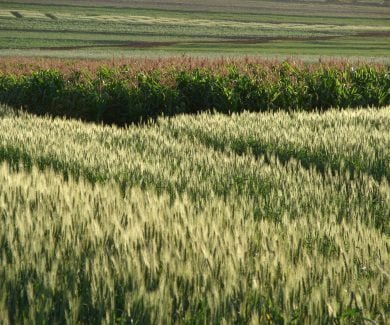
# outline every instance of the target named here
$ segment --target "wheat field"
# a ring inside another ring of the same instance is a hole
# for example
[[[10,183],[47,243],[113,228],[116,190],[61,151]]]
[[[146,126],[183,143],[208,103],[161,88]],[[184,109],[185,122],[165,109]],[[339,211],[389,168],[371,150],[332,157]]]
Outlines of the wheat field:
[[[103,126],[67,120],[38,117],[1,108],[0,116],[0,323],[179,323],[352,323],[375,322],[383,325],[389,321],[390,277],[390,194],[389,175],[390,111],[389,107],[380,109],[331,110],[325,113],[246,113],[238,115],[205,114],[159,119],[144,125],[122,128]]]

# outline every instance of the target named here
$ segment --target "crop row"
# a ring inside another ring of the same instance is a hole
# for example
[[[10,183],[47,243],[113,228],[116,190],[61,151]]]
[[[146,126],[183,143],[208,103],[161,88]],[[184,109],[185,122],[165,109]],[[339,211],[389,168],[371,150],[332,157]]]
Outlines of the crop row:
[[[109,69],[118,76],[129,75],[136,75],[140,73],[150,74],[154,71],[158,71],[166,78],[173,73],[179,71],[193,71],[197,69],[202,69],[213,72],[216,75],[226,76],[232,68],[241,74],[246,74],[252,78],[252,76],[261,73],[266,73],[266,75],[272,75],[276,73],[281,66],[281,62],[276,59],[267,59],[257,56],[235,57],[225,57],[207,58],[182,55],[156,58],[139,57],[129,58],[114,58],[110,60],[76,59],[37,58],[27,57],[0,57],[0,73],[7,75],[28,75],[35,71],[46,70],[56,70],[66,77],[78,71],[91,75],[96,76],[101,69]],[[341,70],[364,67],[364,62],[337,59],[332,60],[328,59],[320,59],[318,63],[307,63],[295,58],[284,61],[295,69],[313,72],[317,70],[321,67]],[[374,62],[369,65],[376,70],[382,70],[386,67],[381,64]]]
[[[211,109],[223,113],[248,111],[289,110],[300,110],[311,111],[317,109],[324,110],[334,107],[384,106],[390,104],[390,76],[388,67],[362,65],[355,68],[351,66],[324,66],[320,65],[315,68],[295,65],[285,62],[271,68],[263,69],[257,65],[250,73],[244,73],[232,66],[222,75],[210,69],[155,71],[147,73],[129,73],[126,66],[119,69],[111,69],[102,67],[94,74],[77,71],[67,75],[55,70],[41,70],[25,75],[0,74],[0,102],[19,107],[36,114],[79,118],[83,120],[123,125],[163,115],[170,116],[182,113],[195,113]]]

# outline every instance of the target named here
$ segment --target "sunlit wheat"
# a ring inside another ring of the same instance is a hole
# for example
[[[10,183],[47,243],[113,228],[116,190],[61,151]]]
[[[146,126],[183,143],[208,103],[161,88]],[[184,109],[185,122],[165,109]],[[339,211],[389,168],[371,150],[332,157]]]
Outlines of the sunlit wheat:
[[[21,113],[17,116],[2,107],[0,114],[0,231],[0,323],[182,323],[243,323],[292,322],[303,323],[360,322],[370,320],[385,324],[389,319],[388,300],[390,293],[390,244],[389,235],[390,189],[386,174],[375,178],[371,167],[387,155],[389,110],[331,111],[325,114],[308,113],[259,115],[247,114],[232,117],[205,115],[164,119],[143,126],[120,129],[57,119],[39,118]],[[303,149],[311,156],[326,147],[338,164],[325,161],[321,170],[313,161],[306,165],[296,153]],[[234,144],[240,138],[243,145],[257,143],[266,145],[267,152],[254,154],[252,145],[239,150]],[[346,161],[362,155],[368,156],[361,168],[352,173]],[[283,161],[277,148],[282,148],[286,142],[293,148],[290,158]],[[360,154],[356,147],[355,135],[345,136],[353,130],[361,137]],[[340,137],[334,137],[335,126],[339,131]],[[381,139],[381,144],[370,139]]]

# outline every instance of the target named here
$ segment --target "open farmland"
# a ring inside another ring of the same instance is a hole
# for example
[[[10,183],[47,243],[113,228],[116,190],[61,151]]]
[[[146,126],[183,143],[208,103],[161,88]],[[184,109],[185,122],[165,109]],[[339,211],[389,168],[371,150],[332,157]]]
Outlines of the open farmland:
[[[203,114],[191,117],[160,118],[155,123],[125,128],[101,126],[74,121],[36,117],[2,108],[0,122],[0,218],[2,226],[0,230],[0,322],[38,321],[79,323],[121,322],[148,323],[238,322],[242,323],[293,322],[302,323],[374,321],[385,324],[389,321],[390,201],[389,171],[390,113],[389,107],[380,109],[331,110],[325,113],[247,113],[233,116]]]
[[[205,1],[145,1],[26,1],[22,2],[0,0],[0,55],[7,55],[104,58],[138,56],[161,56],[187,54],[206,56],[221,55],[258,55],[273,57],[299,56],[309,61],[322,56],[344,56],[374,60],[387,61],[390,53],[390,8],[381,1],[359,2],[304,2],[240,1],[235,4],[221,0]]]
[[[390,324],[390,0],[168,0],[0,0],[0,324]]]

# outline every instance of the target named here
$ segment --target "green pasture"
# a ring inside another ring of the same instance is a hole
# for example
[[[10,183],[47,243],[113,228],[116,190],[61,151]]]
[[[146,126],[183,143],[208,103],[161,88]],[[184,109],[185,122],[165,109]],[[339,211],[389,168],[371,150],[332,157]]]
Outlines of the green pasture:
[[[379,2],[361,3],[309,3],[304,5],[298,2],[291,3],[259,1],[255,2],[243,1],[235,6],[229,6],[218,0],[209,2],[201,1],[179,3],[175,0],[168,5],[159,0],[141,6],[138,2],[126,1],[92,1],[50,2],[42,0],[29,3],[19,3],[15,1],[0,1],[0,55],[10,55],[70,57],[89,57],[93,58],[122,57],[141,55],[158,56],[184,54],[213,56],[221,53],[225,55],[342,56],[372,58],[386,60],[390,52],[390,9]]]

